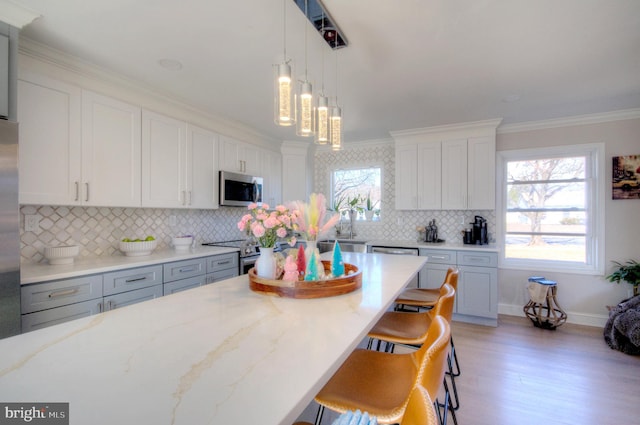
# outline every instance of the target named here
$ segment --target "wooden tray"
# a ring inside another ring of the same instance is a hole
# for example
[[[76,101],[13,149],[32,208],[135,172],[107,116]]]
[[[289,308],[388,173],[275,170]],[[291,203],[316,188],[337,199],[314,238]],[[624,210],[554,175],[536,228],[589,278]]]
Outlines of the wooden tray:
[[[346,276],[332,279],[312,281],[308,281],[300,280],[295,282],[289,281],[268,279],[262,278],[256,275],[255,268],[250,268],[249,273],[250,289],[256,292],[264,294],[290,298],[305,299],[328,297],[345,294],[361,288],[362,282],[362,273],[355,265],[346,263],[344,264]],[[322,261],[326,273],[330,271],[331,265],[330,261]]]

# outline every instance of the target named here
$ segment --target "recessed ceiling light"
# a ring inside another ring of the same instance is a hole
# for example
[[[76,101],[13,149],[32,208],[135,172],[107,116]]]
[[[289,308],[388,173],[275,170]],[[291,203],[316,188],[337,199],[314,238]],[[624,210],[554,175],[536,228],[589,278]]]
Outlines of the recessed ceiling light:
[[[518,94],[511,94],[504,96],[502,99],[503,102],[508,103],[516,102],[520,100],[522,96]]]
[[[183,66],[182,63],[177,60],[165,58],[158,60],[158,64],[164,68],[170,70],[176,71],[181,70]]]

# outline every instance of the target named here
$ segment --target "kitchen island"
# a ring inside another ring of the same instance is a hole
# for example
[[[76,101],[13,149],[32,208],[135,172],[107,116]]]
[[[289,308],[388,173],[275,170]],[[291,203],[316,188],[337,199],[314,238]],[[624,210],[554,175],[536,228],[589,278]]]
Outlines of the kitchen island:
[[[360,290],[342,296],[305,300],[272,297],[250,292],[246,275],[149,301],[10,338],[0,341],[0,402],[70,402],[70,424],[280,424],[287,425],[293,422],[390,305],[397,295],[425,263],[424,257],[344,253],[345,262],[356,264],[363,272],[363,284]]]

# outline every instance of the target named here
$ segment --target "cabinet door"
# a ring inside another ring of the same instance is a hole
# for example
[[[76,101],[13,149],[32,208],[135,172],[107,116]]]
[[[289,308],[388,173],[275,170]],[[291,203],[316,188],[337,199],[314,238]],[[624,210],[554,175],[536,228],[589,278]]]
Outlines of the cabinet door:
[[[17,117],[20,124],[19,135],[19,200],[20,204],[80,205],[81,165],[81,90],[77,87],[43,77],[28,75],[28,80],[18,80],[18,102]]]
[[[163,285],[160,284],[155,286],[135,290],[105,297],[103,301],[104,304],[103,311],[107,311],[150,300],[163,296]]]
[[[218,135],[212,132],[192,125],[187,125],[187,155],[189,166],[187,170],[186,182],[187,186],[187,205],[192,208],[213,209],[218,208],[219,204],[218,199]]]
[[[442,191],[441,187],[442,181],[441,148],[440,142],[432,142],[430,143],[420,143],[417,147],[417,181],[418,209],[441,209],[441,195]]]
[[[163,292],[164,296],[169,295],[198,287],[207,284],[205,275],[189,278],[163,284]]]
[[[241,172],[254,176],[258,176],[262,177],[262,150],[256,146],[251,145],[242,143],[241,146],[241,159],[243,162],[243,171]]]
[[[497,289],[497,268],[485,267],[459,266],[458,294],[457,299],[457,313],[459,314],[496,319],[498,314],[498,309],[497,302],[498,298]]]
[[[395,199],[396,209],[400,210],[405,209],[416,209],[418,206],[418,189],[417,180],[418,173],[417,148],[415,144],[409,145],[396,146],[395,153]]]
[[[81,199],[84,205],[130,207],[139,207],[141,203],[141,108],[87,91],[82,92],[82,172]]]
[[[84,317],[90,316],[101,312],[102,306],[102,298],[99,299],[83,302],[46,310],[28,314],[23,314],[21,318],[22,330],[23,333],[66,322]]]
[[[495,137],[480,137],[468,139],[468,209],[477,209],[491,210],[495,209]]]
[[[178,120],[148,111],[142,111],[142,207],[187,208],[186,181],[186,123]]]
[[[210,273],[214,273],[219,271],[231,269],[237,272],[239,271],[239,256],[238,252],[231,252],[233,253],[222,254],[209,257],[206,258],[206,272],[210,274]]]
[[[67,305],[74,304],[94,299],[101,299],[103,294],[103,276],[98,274],[33,284],[21,286],[21,312],[22,314],[45,310]]]
[[[446,210],[467,209],[467,139],[461,140],[450,140],[442,142],[442,202],[441,207]]]
[[[195,276],[200,276],[206,274],[206,264],[207,262],[205,258],[195,258],[197,259],[186,260],[168,263],[163,264],[164,283],[168,283],[167,282],[179,280]]]
[[[280,154],[278,153],[267,151],[263,151],[263,167],[262,174],[264,186],[263,201],[273,207],[282,202],[282,159]]]
[[[243,172],[241,161],[240,142],[227,137],[220,137],[219,146],[219,168],[224,171]]]

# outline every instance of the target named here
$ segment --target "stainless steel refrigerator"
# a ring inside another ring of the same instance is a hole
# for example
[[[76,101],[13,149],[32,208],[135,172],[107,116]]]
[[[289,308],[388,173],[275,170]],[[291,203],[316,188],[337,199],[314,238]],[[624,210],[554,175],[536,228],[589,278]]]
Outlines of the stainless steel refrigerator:
[[[0,119],[0,339],[21,333],[20,300],[20,247],[19,224],[18,177],[17,161],[18,157],[18,123]]]

